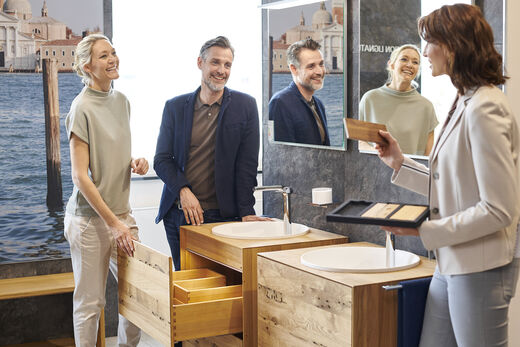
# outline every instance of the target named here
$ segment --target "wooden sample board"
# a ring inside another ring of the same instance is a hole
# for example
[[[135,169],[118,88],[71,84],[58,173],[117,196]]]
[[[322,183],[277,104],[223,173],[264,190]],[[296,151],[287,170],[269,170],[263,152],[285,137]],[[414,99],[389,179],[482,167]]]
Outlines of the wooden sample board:
[[[395,284],[402,281],[433,276],[436,262],[421,257],[421,263],[416,267],[400,271],[380,273],[346,273],[322,271],[301,265],[300,257],[306,252],[324,247],[308,249],[297,249],[281,252],[258,253],[258,314],[259,346],[307,346],[393,347],[397,346],[397,290],[387,291],[381,286]],[[369,243],[361,242],[327,247],[380,247]]]
[[[243,309],[243,346],[258,346],[257,307],[257,254],[261,252],[286,250],[327,245],[343,244],[349,241],[345,236],[335,234],[311,228],[310,232],[304,235],[292,238],[281,239],[255,240],[234,239],[217,236],[211,233],[211,228],[224,223],[216,223],[212,224],[204,224],[200,226],[181,226],[180,231],[181,257],[181,269],[208,268],[226,275],[229,281],[235,275],[235,281],[239,281],[242,285]]]
[[[387,131],[385,124],[372,123],[350,118],[344,118],[344,126],[347,139],[356,140],[385,144],[387,141],[379,134],[379,130]]]

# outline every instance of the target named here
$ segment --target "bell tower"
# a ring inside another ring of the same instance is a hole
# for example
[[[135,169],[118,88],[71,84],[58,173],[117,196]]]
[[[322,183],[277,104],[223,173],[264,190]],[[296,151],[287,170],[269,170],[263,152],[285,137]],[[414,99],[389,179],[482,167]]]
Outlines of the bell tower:
[[[47,17],[48,15],[48,7],[47,9],[46,1],[44,0],[43,3],[43,5],[41,11],[41,16],[43,17]]]

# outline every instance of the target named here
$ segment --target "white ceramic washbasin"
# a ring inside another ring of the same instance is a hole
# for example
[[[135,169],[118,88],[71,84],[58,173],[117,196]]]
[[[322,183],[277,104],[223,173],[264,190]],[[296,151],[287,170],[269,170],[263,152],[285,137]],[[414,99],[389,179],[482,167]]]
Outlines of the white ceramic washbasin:
[[[284,234],[283,227],[283,221],[257,221],[255,222],[241,222],[225,224],[218,226],[212,228],[212,233],[219,236],[238,239],[276,239],[296,237],[303,235],[309,232],[309,228],[303,224],[291,223],[291,234]]]
[[[320,270],[335,272],[370,273],[377,272],[387,272],[400,270],[410,268],[416,266],[420,263],[420,258],[416,255],[412,253],[400,250],[395,250],[395,261],[394,266],[386,266],[386,249],[375,247],[331,247],[311,251],[304,253],[301,257],[301,263],[306,266]]]

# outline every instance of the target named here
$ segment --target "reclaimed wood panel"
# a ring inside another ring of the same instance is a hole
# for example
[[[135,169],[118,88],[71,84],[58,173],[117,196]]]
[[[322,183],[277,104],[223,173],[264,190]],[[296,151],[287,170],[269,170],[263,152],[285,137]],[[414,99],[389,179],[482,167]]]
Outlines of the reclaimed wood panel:
[[[397,291],[385,291],[381,285],[395,284],[405,280],[432,276],[436,263],[422,257],[419,265],[410,269],[385,273],[341,273],[322,271],[307,267],[301,264],[301,255],[313,249],[308,248],[275,252],[259,253],[258,258],[258,289],[259,345],[268,346],[280,340],[279,346],[302,345],[350,346],[363,347],[395,347],[397,342]],[[332,246],[328,247],[380,247],[364,242]],[[304,335],[305,331],[299,332],[298,326],[302,321],[315,330],[313,334]],[[321,312],[308,309],[309,303],[327,308]],[[322,339],[320,332],[325,330],[324,337],[338,333],[330,342]],[[334,319],[335,315],[340,315],[342,319]],[[292,300],[297,300],[299,304],[293,304]],[[350,298],[348,302],[342,298]],[[348,333],[343,330],[348,329]]]
[[[343,346],[351,346],[351,316],[352,294],[350,288],[331,281],[325,281],[318,277],[278,263],[259,257],[258,262],[258,325],[259,335],[258,345],[263,346]]]
[[[170,304],[173,291],[170,284],[172,265],[171,258],[137,242],[134,242],[134,257],[129,257],[118,249],[118,274],[119,312],[155,339],[166,345],[170,345],[171,327],[171,315]]]

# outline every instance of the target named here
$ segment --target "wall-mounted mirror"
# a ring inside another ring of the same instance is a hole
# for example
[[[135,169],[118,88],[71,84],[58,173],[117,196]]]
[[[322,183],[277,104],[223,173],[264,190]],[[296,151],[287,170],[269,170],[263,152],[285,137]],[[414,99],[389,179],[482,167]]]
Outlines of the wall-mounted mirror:
[[[316,146],[337,149],[345,149],[342,121],[344,113],[344,55],[345,45],[343,23],[344,19],[343,0],[328,0],[292,7],[290,1],[281,1],[262,6],[268,9],[268,21],[269,43],[263,43],[269,46],[270,65],[270,92],[265,97],[269,99],[269,137],[271,141],[307,146]],[[311,38],[311,41],[298,48],[298,42]],[[282,6],[275,6],[281,2]],[[293,53],[288,55],[288,50]]]
[[[456,91],[448,76],[432,77],[428,61],[422,54],[421,40],[417,32],[417,19],[446,4],[451,4],[455,1],[438,0],[398,0],[390,2],[382,0],[360,0],[360,106],[359,119],[385,124],[390,132],[397,138],[405,154],[426,159],[433,144],[433,130],[438,131],[456,95]],[[387,66],[391,69],[396,79],[405,80],[416,75],[414,81],[418,84],[404,91],[395,90],[395,83],[389,85]],[[421,49],[420,57],[413,49],[405,49],[398,54],[392,64],[388,64],[392,51],[406,44],[413,44]],[[359,151],[375,153],[370,144],[359,143]],[[456,1],[470,3],[472,1]],[[421,62],[419,68],[417,62]]]

